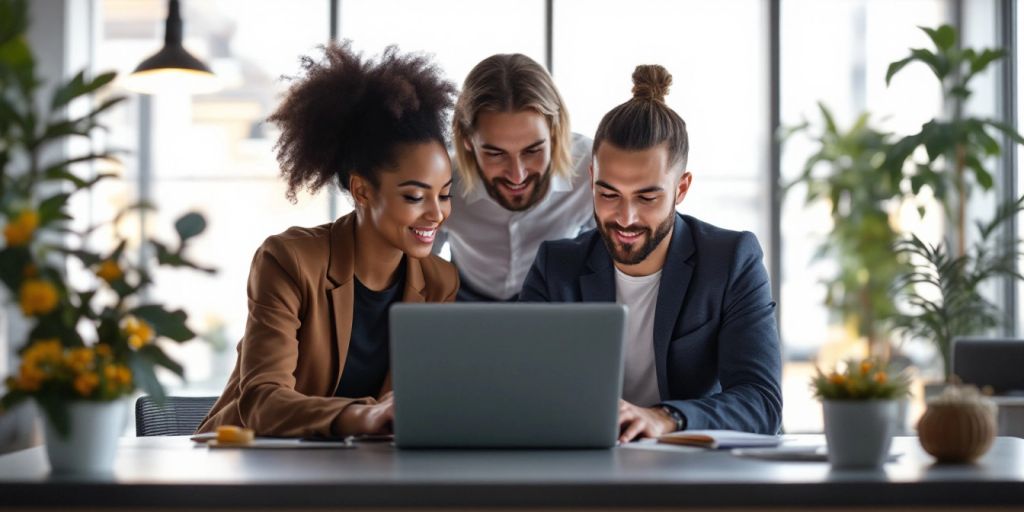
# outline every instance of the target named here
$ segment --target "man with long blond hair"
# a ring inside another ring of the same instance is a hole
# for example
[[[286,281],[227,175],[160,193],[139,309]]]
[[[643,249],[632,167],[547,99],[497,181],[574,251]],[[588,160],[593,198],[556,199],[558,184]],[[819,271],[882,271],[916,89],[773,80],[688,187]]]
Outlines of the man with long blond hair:
[[[545,241],[575,236],[583,229],[592,227],[592,209],[587,170],[590,164],[590,139],[571,132],[566,106],[547,71],[533,59],[521,54],[498,54],[481,61],[468,74],[457,102],[453,118],[453,136],[455,175],[452,198],[454,214],[435,243],[435,252],[439,252],[446,240],[461,274],[460,301],[515,300],[540,244]]]

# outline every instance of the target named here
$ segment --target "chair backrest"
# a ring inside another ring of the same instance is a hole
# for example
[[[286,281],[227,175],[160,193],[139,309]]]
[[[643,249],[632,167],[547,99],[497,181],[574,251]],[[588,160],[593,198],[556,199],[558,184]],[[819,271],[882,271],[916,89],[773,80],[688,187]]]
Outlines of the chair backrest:
[[[191,397],[175,396],[167,396],[161,405],[152,396],[142,396],[135,402],[136,436],[157,436],[190,435],[194,433],[203,419],[213,406],[218,397],[214,396]]]
[[[1024,339],[1000,339],[964,338],[954,340],[953,348],[952,371],[963,383],[976,385],[980,387],[991,386],[995,393],[1024,392]]]

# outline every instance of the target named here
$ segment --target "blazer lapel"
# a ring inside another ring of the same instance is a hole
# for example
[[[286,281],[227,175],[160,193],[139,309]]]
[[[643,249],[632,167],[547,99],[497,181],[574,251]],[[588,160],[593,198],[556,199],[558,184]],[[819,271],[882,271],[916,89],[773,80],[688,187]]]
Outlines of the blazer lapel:
[[[406,256],[406,280],[403,295],[402,302],[409,303],[420,303],[425,302],[424,292],[425,284],[421,265],[417,259]],[[392,377],[390,366],[378,395],[378,399],[385,394],[393,390]]]
[[[673,328],[682,310],[683,304],[693,272],[693,265],[688,260],[695,251],[694,242],[687,223],[683,219],[677,212],[675,219],[671,241],[660,281],[655,313],[653,338],[654,344],[656,369],[659,393],[662,400],[667,400],[669,395],[667,376],[667,356]]]
[[[328,271],[328,279],[336,286],[329,291],[334,320],[338,364],[334,387],[331,391],[332,396],[340,384],[341,375],[344,368],[350,343],[354,308],[354,258],[355,236],[355,213],[338,218],[331,229],[331,253]],[[402,301],[412,303],[425,302],[424,294],[425,282],[421,265],[417,259],[406,257],[406,280],[403,293]],[[389,368],[379,395],[383,395],[392,389],[392,376]]]
[[[334,381],[334,389],[330,390],[332,396],[337,390],[346,361],[351,335],[354,306],[354,239],[355,213],[338,218],[331,229],[331,252],[327,278],[336,286],[328,291],[333,314],[337,356],[337,369]]]
[[[616,298],[615,293],[614,269],[611,258],[603,242],[598,234],[590,252],[587,262],[587,266],[591,273],[580,275],[579,282],[582,302],[615,302]]]
[[[418,303],[425,302],[424,292],[425,282],[422,269],[419,260],[406,256],[406,279],[404,287],[402,302],[411,303]]]

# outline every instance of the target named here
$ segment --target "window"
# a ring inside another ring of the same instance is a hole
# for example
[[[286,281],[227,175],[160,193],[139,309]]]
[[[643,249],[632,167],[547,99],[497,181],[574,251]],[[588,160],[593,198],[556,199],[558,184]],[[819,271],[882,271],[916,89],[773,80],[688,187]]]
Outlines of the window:
[[[767,2],[760,0],[721,2],[647,0],[630,2],[571,0],[561,0],[554,3],[553,75],[570,109],[574,131],[592,137],[601,118],[610,109],[631,98],[632,72],[638,64],[662,64],[674,77],[666,102],[686,121],[691,145],[688,166],[694,177],[690,192],[678,210],[725,228],[754,231],[768,254],[769,210],[768,179],[768,113],[769,91],[767,36]]]
[[[887,88],[884,77],[889,63],[907,56],[911,47],[929,46],[930,42],[918,26],[934,27],[948,20],[947,2],[936,0],[860,0],[825,2],[810,0],[784,0],[781,5],[781,117],[783,126],[795,126],[806,120],[821,127],[817,104],[819,100],[830,108],[840,126],[847,129],[862,111],[870,111],[875,125],[902,135],[911,134],[942,109],[940,92],[928,69],[908,65]],[[781,328],[788,359],[784,381],[784,424],[787,431],[821,431],[820,406],[813,400],[807,383],[813,374],[815,357],[825,366],[857,354],[867,346],[844,329],[842,320],[824,307],[825,290],[820,281],[836,272],[835,261],[814,261],[814,254],[832,225],[828,209],[803,207],[804,188],[798,187],[789,192],[782,206],[782,239]],[[798,136],[786,141],[782,157],[782,182],[789,183],[801,173],[805,159],[816,150],[809,141]]]
[[[147,216],[145,229],[161,239],[174,240],[173,221],[185,212],[196,210],[207,216],[208,230],[194,243],[194,259],[218,268],[215,277],[173,270],[156,272],[152,297],[189,311],[191,326],[215,343],[191,343],[173,347],[172,357],[185,362],[188,384],[197,392],[219,393],[227,379],[235,360],[234,349],[243,332],[247,312],[245,294],[249,263],[256,248],[266,237],[296,225],[310,226],[329,222],[328,196],[300,194],[296,206],[286,201],[273,150],[276,137],[272,126],[264,123],[288,85],[280,76],[296,74],[299,57],[328,40],[328,1],[303,1],[300,8],[288,0],[182,2],[186,48],[210,66],[224,85],[218,93],[195,96],[131,96],[130,101],[107,118],[111,136],[108,145],[131,151],[118,170],[125,179],[98,189],[91,204],[91,215],[98,220],[111,219],[115,212],[139,200],[138,182],[149,182],[150,197],[159,210]],[[159,49],[163,38],[166,1],[103,1],[100,15],[101,33],[96,51],[95,70],[115,69],[123,79],[141,61]],[[130,219],[121,227],[122,233],[139,233],[138,221]]]
[[[449,78],[461,88],[462,82],[472,67],[485,58],[498,53],[522,53],[543,64],[545,47],[544,25],[544,2],[540,0],[490,0],[484,1],[462,0],[345,0],[340,3],[339,38],[352,40],[355,48],[369,55],[377,54],[389,45],[396,44],[402,51],[413,51],[431,53]]]
[[[195,246],[195,257],[220,269],[214,278],[191,273],[159,272],[154,297],[188,309],[195,329],[218,341],[217,349],[203,343],[186,344],[176,356],[186,360],[190,384],[205,392],[218,393],[234,362],[233,348],[243,332],[246,317],[245,288],[251,255],[264,238],[294,225],[317,226],[352,208],[338,193],[300,194],[296,206],[286,201],[273,149],[278,134],[264,121],[289,85],[279,77],[297,73],[299,56],[311,54],[330,38],[330,0],[209,0],[183,3],[187,48],[212,67],[226,86],[217,93],[192,97],[155,97],[145,101],[136,96],[108,117],[110,146],[132,150],[119,168],[126,180],[101,185],[86,208],[95,220],[107,219],[138,199],[142,182],[160,210],[146,220],[146,230],[169,239],[173,220],[188,210],[202,210],[211,225]],[[725,228],[752,231],[758,236],[770,268],[770,107],[769,0],[702,1],[698,0],[553,0],[552,75],[569,105],[574,131],[591,137],[602,115],[630,97],[632,70],[640,63],[664,64],[675,80],[666,101],[686,120],[691,136],[690,170],[695,174],[693,188],[679,210]],[[940,92],[927,68],[910,65],[887,88],[884,78],[888,64],[929,41],[916,26],[935,26],[952,19],[948,0],[781,0],[781,118],[784,126],[820,122],[816,102],[826,103],[842,126],[849,126],[860,112],[870,110],[877,125],[899,134],[909,134],[942,109]],[[491,54],[521,52],[544,64],[547,49],[545,0],[346,0],[339,3],[338,36],[369,56],[394,43],[402,50],[431,53],[451,81],[460,84],[474,64]],[[812,256],[830,227],[828,211],[803,206],[803,190],[795,188],[782,204],[780,321],[784,350],[784,427],[789,432],[821,430],[820,407],[811,398],[807,383],[816,358],[825,364],[849,355],[857,344],[824,305],[821,280],[835,271],[835,261],[814,261]],[[115,69],[124,74],[160,47],[166,2],[156,0],[103,0],[100,7],[95,70]],[[794,180],[814,146],[805,137],[787,140],[782,156],[782,181]],[[119,228],[124,233],[140,233],[139,220],[129,218]],[[941,223],[913,228],[942,231]]]

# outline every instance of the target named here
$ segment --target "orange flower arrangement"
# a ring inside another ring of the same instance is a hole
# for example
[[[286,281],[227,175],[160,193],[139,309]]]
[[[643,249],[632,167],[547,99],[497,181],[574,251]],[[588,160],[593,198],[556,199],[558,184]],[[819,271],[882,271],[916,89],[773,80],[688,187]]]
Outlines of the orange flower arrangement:
[[[845,364],[845,370],[834,369],[827,374],[818,369],[812,379],[811,384],[815,397],[824,400],[861,400],[884,399],[900,399],[909,395],[910,377],[904,372],[894,374],[889,366],[874,358],[863,360],[848,360]]]
[[[138,242],[147,248],[134,257],[136,247],[128,247],[128,238],[117,233],[117,220],[130,211],[152,208],[145,204],[133,205],[106,223],[79,228],[68,210],[77,194],[87,193],[99,182],[117,177],[111,173],[77,176],[75,165],[97,160],[116,160],[114,154],[102,151],[85,155],[61,155],[58,160],[41,150],[73,136],[86,137],[100,127],[101,114],[126,98],[97,95],[90,110],[79,117],[68,117],[68,104],[99,92],[116,78],[114,72],[88,76],[83,72],[65,81],[50,82],[46,100],[27,38],[27,3],[23,0],[0,0],[0,11],[11,15],[0,24],[0,68],[16,80],[0,80],[0,97],[4,98],[0,138],[0,284],[9,291],[25,317],[28,329],[16,374],[6,380],[6,392],[0,399],[0,412],[28,399],[34,400],[62,435],[69,433],[68,404],[75,401],[109,401],[140,389],[160,400],[164,392],[154,370],[159,366],[181,376],[184,370],[163,351],[160,341],[184,342],[195,337],[184,311],[142,301],[141,292],[152,284],[152,271],[158,267],[174,267],[212,272],[186,257],[191,240],[205,230],[206,222],[200,213],[186,213],[173,224],[178,238],[168,243],[146,238]],[[114,238],[98,244],[89,240],[106,224],[114,224]],[[69,268],[87,268],[97,279],[68,279]]]

